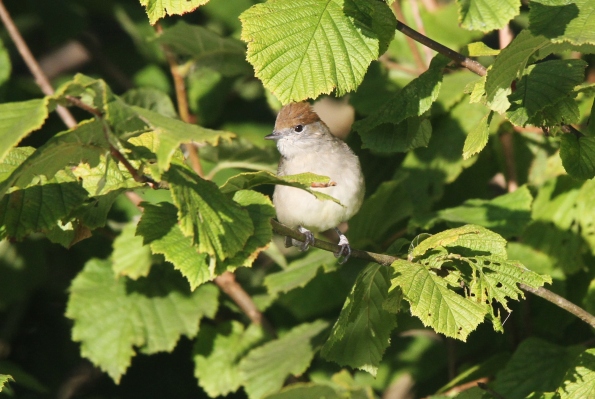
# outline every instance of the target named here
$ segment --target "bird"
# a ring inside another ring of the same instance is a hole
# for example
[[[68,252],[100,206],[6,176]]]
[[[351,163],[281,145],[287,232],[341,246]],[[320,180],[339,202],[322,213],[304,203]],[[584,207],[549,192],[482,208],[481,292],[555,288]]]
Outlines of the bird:
[[[274,140],[281,156],[277,172],[278,177],[309,172],[329,177],[330,183],[313,183],[311,189],[325,193],[337,199],[341,204],[328,200],[320,200],[306,191],[298,188],[276,184],[273,195],[273,201],[278,221],[292,228],[296,228],[305,235],[305,242],[293,241],[305,252],[314,241],[314,233],[328,230],[333,228],[339,237],[338,244],[340,248],[335,254],[340,263],[345,263],[351,255],[351,249],[347,236],[336,227],[341,223],[348,221],[361,207],[365,192],[365,183],[359,159],[345,142],[333,135],[328,127],[320,118],[308,102],[298,102],[285,105],[278,113],[273,131],[265,139]]]

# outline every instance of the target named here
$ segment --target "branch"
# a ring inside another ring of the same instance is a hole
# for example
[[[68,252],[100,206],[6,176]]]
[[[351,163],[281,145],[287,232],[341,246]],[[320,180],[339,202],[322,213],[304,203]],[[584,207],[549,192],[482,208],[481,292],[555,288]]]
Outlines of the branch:
[[[521,283],[518,285],[522,290],[541,297],[574,315],[588,324],[595,328],[595,317],[583,309],[564,298],[542,287],[534,288]],[[400,258],[384,254],[380,254],[354,249],[352,248],[351,257],[371,261],[385,266],[389,266],[395,261]],[[307,237],[298,231],[290,228],[271,218],[271,223],[274,232],[280,235],[290,237],[303,242]],[[337,245],[326,241],[315,239],[311,246],[331,252],[336,252],[341,248]]]
[[[413,41],[408,37],[406,41],[408,45],[419,70],[423,71],[427,69],[427,65],[423,60],[420,52],[414,40]],[[401,8],[400,0],[396,0],[392,6],[398,18],[404,19],[404,15]]]
[[[396,29],[400,31],[407,36],[432,49],[456,62],[459,65],[466,68],[480,76],[485,76],[487,72],[486,68],[478,62],[459,53],[433,40],[414,30],[400,21],[397,21]]]
[[[54,94],[54,90],[47,77],[34,57],[4,5],[2,0],[0,0],[0,18],[3,22],[10,36],[21,56],[25,62],[31,73],[34,77],[37,84],[46,96],[50,96]],[[56,110],[61,119],[68,128],[74,128],[78,123],[69,111],[69,110],[59,105]]]

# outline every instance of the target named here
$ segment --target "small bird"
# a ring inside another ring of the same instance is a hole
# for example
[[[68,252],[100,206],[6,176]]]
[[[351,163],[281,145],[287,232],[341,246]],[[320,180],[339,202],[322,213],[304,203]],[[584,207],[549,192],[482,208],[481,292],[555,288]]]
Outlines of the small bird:
[[[358,158],[344,142],[332,134],[327,126],[305,101],[284,106],[278,114],[273,132],[264,139],[275,140],[281,157],[278,167],[278,176],[290,175],[309,172],[329,177],[330,183],[313,184],[311,189],[320,191],[337,199],[341,205],[329,200],[319,200],[311,194],[301,189],[279,185],[274,188],[273,201],[276,210],[277,218],[280,222],[298,230],[306,236],[306,240],[299,246],[304,252],[314,240],[314,232],[323,231],[333,228],[339,236],[338,245],[342,247],[334,256],[343,258],[340,263],[346,262],[351,254],[351,249],[347,238],[336,226],[352,217],[359,209],[362,203],[365,191],[364,179]]]

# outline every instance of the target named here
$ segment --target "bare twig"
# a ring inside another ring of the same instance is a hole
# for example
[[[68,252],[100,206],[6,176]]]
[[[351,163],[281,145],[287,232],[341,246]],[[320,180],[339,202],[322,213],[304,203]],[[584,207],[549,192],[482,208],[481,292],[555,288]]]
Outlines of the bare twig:
[[[580,307],[560,296],[542,287],[536,288],[531,287],[524,284],[520,284],[520,288],[525,291],[529,292],[546,300],[576,316],[594,328],[595,328],[595,316],[594,316]]]
[[[274,330],[268,321],[258,309],[256,305],[250,296],[241,286],[236,280],[234,274],[230,272],[226,272],[214,279],[214,281],[220,289],[228,295],[240,308],[254,324],[260,325],[273,337],[277,336]]]
[[[514,154],[514,148],[513,133],[509,131],[504,131],[499,137],[502,147],[506,168],[506,184],[508,193],[513,192],[518,188],[518,180],[516,170],[516,164]],[[499,35],[499,45],[500,49],[503,49],[509,45],[513,39],[513,33],[508,24],[506,26],[498,31]]]
[[[579,318],[588,324],[595,328],[595,317],[586,311],[562,297],[542,287],[534,288],[521,283],[519,286],[522,290],[532,293],[549,301]],[[352,248],[351,257],[371,261],[385,266],[389,266],[399,258],[393,256],[354,249]],[[301,233],[282,224],[275,220],[271,219],[271,223],[274,232],[280,235],[293,238],[299,241],[304,241],[306,237]],[[332,252],[337,252],[340,248],[338,245],[317,239],[310,246]]]
[[[477,384],[478,387],[487,392],[497,399],[506,399],[505,397],[487,386],[485,383],[479,382]]]
[[[17,49],[34,77],[37,84],[45,95],[49,96],[54,94],[54,90],[45,74],[32,54],[28,46],[24,40],[3,3],[4,1],[0,0],[0,16],[7,30]],[[59,105],[56,110],[61,119],[68,128],[72,128],[77,125],[77,122],[68,109]]]
[[[451,59],[461,66],[466,68],[480,76],[485,76],[487,72],[486,68],[478,62],[467,57],[429,38],[418,32],[398,20],[396,29],[409,37]]]
[[[478,386],[479,383],[486,383],[490,380],[486,377],[483,377],[478,379],[464,383],[460,385],[455,386],[446,391],[442,393],[442,395],[450,397],[474,387]]]

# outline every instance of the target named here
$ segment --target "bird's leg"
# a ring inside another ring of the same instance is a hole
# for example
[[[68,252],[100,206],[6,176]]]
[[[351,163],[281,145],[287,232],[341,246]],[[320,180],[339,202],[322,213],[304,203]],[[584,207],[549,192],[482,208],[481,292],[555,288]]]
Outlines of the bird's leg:
[[[300,241],[292,239],[293,245],[299,247],[300,251],[305,251],[309,249],[309,245],[314,243],[314,234],[309,230],[301,226],[298,226],[298,231],[299,231],[307,237],[303,243]]]
[[[339,240],[338,244],[341,248],[338,252],[334,253],[335,257],[340,258],[338,257],[344,256],[344,258],[338,262],[343,265],[349,258],[351,254],[351,248],[349,244],[349,242],[347,238],[338,228],[334,228],[334,229],[337,233],[339,236]]]

